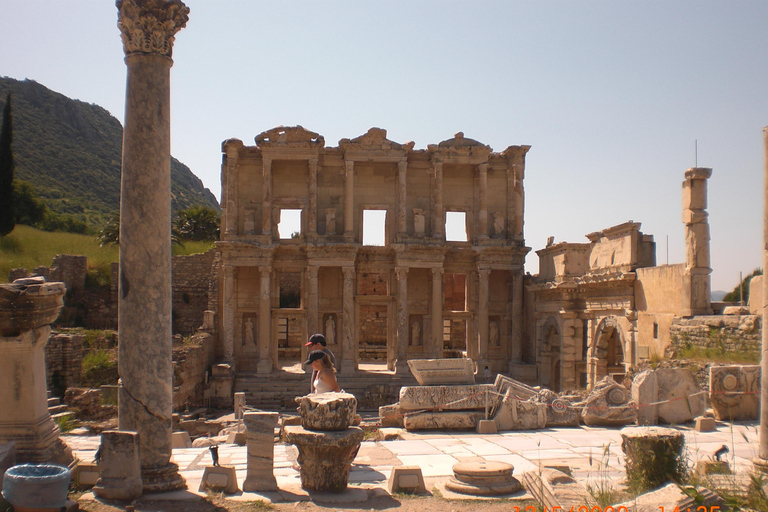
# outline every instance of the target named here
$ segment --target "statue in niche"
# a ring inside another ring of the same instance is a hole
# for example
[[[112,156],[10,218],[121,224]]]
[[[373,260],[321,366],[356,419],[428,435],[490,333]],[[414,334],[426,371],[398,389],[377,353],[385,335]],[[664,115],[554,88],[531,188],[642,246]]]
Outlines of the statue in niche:
[[[328,315],[325,324],[325,333],[326,343],[331,345],[335,344],[335,319],[333,315]]]
[[[419,209],[413,209],[414,221],[414,235],[419,236],[423,236],[425,233],[425,215],[423,210]]]
[[[421,338],[420,325],[418,321],[413,321],[411,328],[411,345],[418,346],[422,345]]]
[[[326,214],[325,221],[325,235],[332,235],[336,233],[336,208],[328,208],[324,210]]]
[[[500,346],[500,338],[499,327],[498,322],[494,320],[490,322],[490,333],[489,337],[491,346]]]
[[[493,214],[494,228],[494,236],[498,238],[503,238],[504,232],[504,215],[500,212],[496,212]]]
[[[254,345],[254,325],[252,317],[247,317],[246,321],[244,324],[244,330],[243,345]]]

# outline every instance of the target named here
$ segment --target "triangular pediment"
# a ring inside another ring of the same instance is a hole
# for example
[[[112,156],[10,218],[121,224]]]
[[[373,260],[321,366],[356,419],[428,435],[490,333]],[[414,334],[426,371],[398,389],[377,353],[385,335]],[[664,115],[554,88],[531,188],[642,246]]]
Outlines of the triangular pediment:
[[[255,137],[255,141],[258,146],[273,145],[278,144],[282,145],[303,146],[325,146],[324,138],[317,133],[308,130],[299,125],[287,127],[285,126],[279,126],[261,133]]]

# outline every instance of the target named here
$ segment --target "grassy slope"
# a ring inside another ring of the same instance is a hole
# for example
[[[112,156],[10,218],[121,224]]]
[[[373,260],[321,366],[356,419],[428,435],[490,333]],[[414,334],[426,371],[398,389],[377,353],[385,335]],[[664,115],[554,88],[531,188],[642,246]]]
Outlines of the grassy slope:
[[[118,260],[118,250],[116,246],[100,248],[96,237],[69,233],[45,232],[23,225],[17,225],[13,232],[4,237],[0,238],[0,282],[7,282],[11,268],[25,267],[30,272],[41,265],[50,266],[55,255],[61,254],[87,255],[89,269],[103,267]],[[187,242],[182,249],[174,245],[173,255],[201,253],[214,246],[212,242]]]

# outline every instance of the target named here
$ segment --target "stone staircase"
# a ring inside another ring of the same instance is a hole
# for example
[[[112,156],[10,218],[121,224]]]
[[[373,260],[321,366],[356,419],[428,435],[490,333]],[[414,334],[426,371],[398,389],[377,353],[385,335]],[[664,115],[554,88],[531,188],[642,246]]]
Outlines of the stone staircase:
[[[48,410],[51,417],[55,422],[59,418],[72,417],[76,414],[69,410],[67,405],[61,403],[61,397],[52,397],[50,390],[47,393],[47,400]]]
[[[280,370],[269,374],[239,373],[235,380],[235,392],[245,392],[247,406],[269,411],[293,411],[297,407],[293,398],[309,394],[310,374],[297,373]],[[358,411],[376,411],[380,405],[387,405],[397,402],[399,398],[399,391],[402,386],[413,386],[418,384],[411,374],[399,376],[387,371],[359,371],[353,374],[338,374],[337,378],[343,390],[354,395],[358,401]]]

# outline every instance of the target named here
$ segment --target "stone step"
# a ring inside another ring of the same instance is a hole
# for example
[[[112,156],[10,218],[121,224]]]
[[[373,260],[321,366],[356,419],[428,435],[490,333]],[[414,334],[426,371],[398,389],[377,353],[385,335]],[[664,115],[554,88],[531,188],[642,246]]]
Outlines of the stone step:
[[[71,411],[66,411],[64,412],[60,412],[53,414],[51,414],[51,418],[55,421],[60,418],[64,420],[69,419],[74,419],[75,415],[75,413]]]
[[[61,405],[61,401],[59,397],[49,397],[47,400],[47,404],[49,408],[55,406]]]
[[[61,405],[49,406],[48,409],[49,412],[52,416],[59,413],[67,412],[68,410],[68,406],[64,404],[59,404]]]

